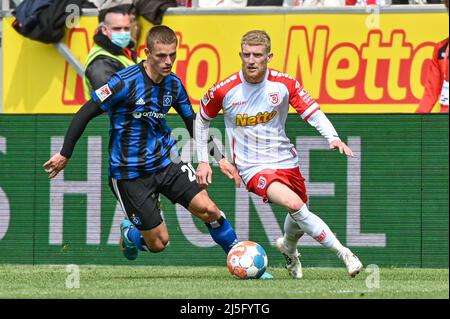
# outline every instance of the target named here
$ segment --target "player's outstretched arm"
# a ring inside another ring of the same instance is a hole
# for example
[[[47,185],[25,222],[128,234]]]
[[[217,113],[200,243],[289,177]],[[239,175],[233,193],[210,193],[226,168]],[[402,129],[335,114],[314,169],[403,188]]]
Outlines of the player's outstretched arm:
[[[57,153],[51,157],[48,161],[43,164],[44,169],[45,167],[45,172],[49,174],[48,178],[51,179],[58,175],[59,172],[63,169],[64,169],[67,164],[69,160],[69,159],[65,157],[59,153]]]
[[[199,162],[196,172],[197,181],[202,187],[206,188],[212,181],[212,171],[209,162],[208,148],[209,126],[210,122],[202,119],[199,112],[196,117],[195,125],[194,130],[194,138],[196,145],[197,151],[197,155]]]
[[[67,164],[76,144],[76,143],[84,131],[87,125],[91,119],[103,113],[103,111],[93,100],[89,100],[86,104],[83,105],[73,118],[65,137],[63,146],[60,152],[54,155],[46,162],[43,165],[45,172],[49,174],[49,179],[54,178]]]
[[[235,181],[236,187],[240,187],[241,179],[238,173],[236,166],[228,162],[226,158],[222,158],[219,162],[219,166],[220,168],[222,173],[230,179],[232,179]]]
[[[350,157],[354,157],[352,150],[343,142],[342,142],[337,133],[333,125],[326,116],[321,110],[317,110],[307,120],[309,124],[316,128],[319,132],[328,142],[330,150],[338,149],[341,154],[345,153],[344,154]]]
[[[344,154],[350,157],[354,157],[353,151],[343,142],[340,140],[335,140],[330,143],[329,147],[331,150],[336,149],[338,149],[341,154]]]

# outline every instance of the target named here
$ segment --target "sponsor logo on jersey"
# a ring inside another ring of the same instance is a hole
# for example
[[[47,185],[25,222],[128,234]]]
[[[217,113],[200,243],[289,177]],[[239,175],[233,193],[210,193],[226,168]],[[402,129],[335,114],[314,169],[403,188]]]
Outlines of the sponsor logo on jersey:
[[[135,119],[139,119],[143,117],[149,118],[152,117],[157,119],[161,119],[165,117],[167,115],[163,113],[159,113],[152,111],[148,111],[146,112],[133,112],[132,115]]]
[[[265,188],[267,183],[267,179],[265,177],[261,176],[262,177],[259,177],[257,188],[263,189]]]
[[[273,76],[286,78],[292,80],[294,80],[294,78],[288,74],[276,71],[277,70],[271,70],[271,75]]]
[[[273,119],[276,115],[278,111],[273,111],[269,113],[268,111],[267,111],[263,113],[261,112],[257,113],[257,115],[251,116],[245,113],[243,114],[237,114],[236,117],[236,126],[254,126],[260,124],[266,123]]]
[[[210,95],[212,99],[214,95],[213,95],[215,91],[224,86],[230,83],[238,78],[236,74],[234,74],[225,80],[219,83],[218,83],[210,89]]]
[[[112,95],[112,93],[108,85],[109,84],[106,84],[104,85],[95,91],[95,93],[101,102],[105,101],[108,97]]]
[[[278,105],[280,101],[280,94],[277,92],[273,92],[275,93],[269,93],[269,99],[270,103],[274,105]]]
[[[208,105],[209,101],[210,103],[210,98],[208,94],[209,93],[206,93],[201,100],[201,101],[204,106]]]
[[[172,104],[172,96],[170,95],[164,95],[163,98],[163,106],[166,107],[171,106]]]
[[[214,87],[210,89],[205,94],[201,100],[204,106],[205,104],[205,106],[211,101],[209,100],[214,99],[214,93],[215,89]]]
[[[135,105],[145,105],[146,104],[143,98],[139,98],[136,102]]]
[[[300,97],[306,105],[311,106],[314,102],[314,100],[306,90],[302,88],[300,89],[299,87],[298,92],[298,93]]]
[[[319,242],[322,242],[327,237],[326,234],[325,230],[322,230],[322,231],[318,236],[314,237],[315,240]]]
[[[248,101],[246,100],[242,101],[237,101],[232,103],[231,106],[239,106],[247,104]]]

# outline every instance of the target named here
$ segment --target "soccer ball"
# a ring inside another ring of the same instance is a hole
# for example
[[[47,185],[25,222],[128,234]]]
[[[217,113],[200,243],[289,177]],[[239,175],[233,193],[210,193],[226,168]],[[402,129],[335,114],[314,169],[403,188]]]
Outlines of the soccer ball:
[[[236,244],[229,252],[227,258],[227,265],[230,272],[234,277],[241,279],[259,279],[267,269],[268,261],[267,255],[262,246],[255,242],[249,241],[243,241]]]

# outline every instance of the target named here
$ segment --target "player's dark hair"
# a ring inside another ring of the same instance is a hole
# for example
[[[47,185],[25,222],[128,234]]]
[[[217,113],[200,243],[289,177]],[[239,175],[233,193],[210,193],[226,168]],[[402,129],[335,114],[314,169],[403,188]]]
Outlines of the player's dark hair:
[[[101,23],[105,21],[105,19],[106,15],[110,13],[116,13],[124,15],[128,15],[132,13],[133,11],[133,5],[129,4],[121,4],[123,5],[118,5],[108,8],[99,11],[98,19],[100,24]]]
[[[146,40],[147,48],[151,50],[156,42],[158,42],[164,44],[172,44],[174,43],[178,44],[178,40],[175,32],[170,28],[166,26],[162,25],[158,25],[151,28],[147,35]]]

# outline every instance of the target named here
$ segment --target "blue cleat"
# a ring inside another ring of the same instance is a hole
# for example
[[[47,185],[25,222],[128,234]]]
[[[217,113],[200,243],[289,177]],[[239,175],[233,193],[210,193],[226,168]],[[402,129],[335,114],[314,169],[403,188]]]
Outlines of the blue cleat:
[[[265,272],[261,275],[260,279],[273,279],[273,276],[269,273],[267,271]]]
[[[138,250],[134,243],[126,236],[127,232],[127,230],[133,227],[135,227],[128,219],[124,219],[121,223],[120,226],[121,235],[120,240],[120,246],[123,253],[125,257],[129,260],[134,260],[137,258],[138,254]]]

